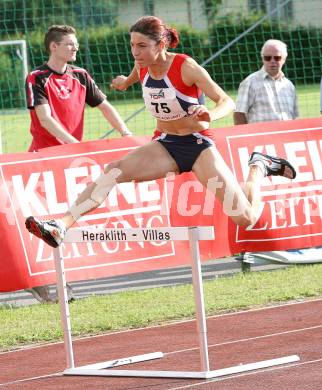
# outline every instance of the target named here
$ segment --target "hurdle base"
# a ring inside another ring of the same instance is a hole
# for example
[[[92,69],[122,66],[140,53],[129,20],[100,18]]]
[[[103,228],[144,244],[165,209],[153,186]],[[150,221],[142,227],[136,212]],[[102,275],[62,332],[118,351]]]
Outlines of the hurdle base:
[[[300,360],[299,356],[293,355],[252,363],[246,364],[210,371],[165,371],[141,370],[121,370],[105,369],[99,369],[100,365],[105,363],[99,363],[91,365],[67,369],[62,373],[65,375],[90,376],[131,377],[145,377],[168,378],[191,379],[208,379],[222,377],[229,375],[280,365],[295,362]],[[128,362],[130,358],[126,358],[127,362],[125,364],[143,361],[141,360]],[[124,359],[120,359],[121,362]]]

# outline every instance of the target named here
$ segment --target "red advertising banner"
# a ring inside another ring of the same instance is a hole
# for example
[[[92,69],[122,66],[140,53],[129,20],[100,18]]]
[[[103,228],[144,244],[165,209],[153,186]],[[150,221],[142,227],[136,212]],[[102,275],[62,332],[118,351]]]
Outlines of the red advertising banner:
[[[165,179],[141,183],[126,183],[118,185],[99,208],[81,218],[79,224],[85,226],[91,225],[115,228],[170,226],[215,226],[216,240],[201,243],[201,254],[203,260],[238,253],[243,250],[252,251],[277,250],[322,245],[322,119],[316,119],[265,123],[217,129],[216,145],[240,183],[246,181],[248,156],[254,150],[287,158],[295,167],[298,173],[293,181],[278,177],[265,178],[262,187],[261,216],[254,225],[246,229],[237,227],[222,211],[222,206],[216,202],[213,194],[203,188],[191,173],[174,177],[170,175]],[[0,186],[1,261],[0,282],[0,291],[11,291],[33,286],[55,282],[52,248],[27,232],[24,226],[25,217],[32,215],[45,219],[50,216],[59,217],[63,215],[86,185],[97,178],[105,165],[148,141],[149,137],[127,137],[120,139],[93,141],[45,149],[38,153],[9,154],[0,156],[1,181]],[[115,242],[71,244],[63,244],[66,271],[68,280],[80,280],[142,271],[190,263],[188,242],[178,242],[152,241],[148,242]]]

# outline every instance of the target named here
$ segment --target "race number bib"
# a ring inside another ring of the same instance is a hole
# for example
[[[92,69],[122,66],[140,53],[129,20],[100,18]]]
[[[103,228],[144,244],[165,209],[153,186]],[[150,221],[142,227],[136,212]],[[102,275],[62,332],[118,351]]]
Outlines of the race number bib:
[[[154,117],[164,121],[168,121],[182,118],[188,115],[186,111],[182,108],[177,98],[176,94],[174,90],[169,88],[151,88],[143,87],[143,97],[147,108]]]

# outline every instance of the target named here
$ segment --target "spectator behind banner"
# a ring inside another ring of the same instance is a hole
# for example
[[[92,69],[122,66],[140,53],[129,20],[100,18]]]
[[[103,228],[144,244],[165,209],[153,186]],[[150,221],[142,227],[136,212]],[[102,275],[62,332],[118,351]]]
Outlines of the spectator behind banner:
[[[261,69],[251,74],[240,83],[234,115],[234,121],[235,125],[267,121],[288,120],[296,119],[299,115],[296,92],[295,88],[292,82],[284,76],[282,68],[286,61],[288,53],[286,44],[279,40],[271,39],[265,42],[261,50],[261,54],[263,65]],[[274,252],[265,252],[265,258],[276,259],[276,261],[281,261],[283,251],[278,251],[279,256]],[[256,256],[256,252],[252,254],[246,253],[242,256],[244,260],[252,256]],[[305,254],[305,250],[301,250],[301,255]],[[321,104],[321,113],[322,111],[322,102]]]
[[[44,38],[44,44],[49,57],[48,61],[30,72],[26,80],[26,89],[27,103],[31,119],[30,131],[32,135],[32,142],[29,148],[29,152],[36,152],[43,148],[64,144],[77,143],[81,141],[83,137],[85,103],[99,109],[112,127],[116,129],[122,136],[132,135],[113,106],[107,101],[105,96],[85,69],[67,63],[75,61],[79,46],[74,28],[66,25],[52,25],[47,31]],[[38,286],[29,290],[38,301],[43,302],[52,301],[48,286]],[[69,299],[73,299],[72,289],[68,284]]]
[[[253,73],[240,83],[236,104],[236,109],[234,115],[234,123],[237,125],[258,122],[295,119],[299,116],[298,109],[296,91],[292,82],[285,77],[282,68],[285,63],[287,56],[287,46],[281,41],[272,39],[265,42],[261,50],[261,54],[263,65],[259,71]]]

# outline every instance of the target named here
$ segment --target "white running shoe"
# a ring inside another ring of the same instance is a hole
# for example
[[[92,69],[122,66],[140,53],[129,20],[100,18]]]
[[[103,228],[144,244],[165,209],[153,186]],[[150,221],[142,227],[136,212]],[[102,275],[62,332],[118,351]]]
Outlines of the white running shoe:
[[[254,165],[259,165],[258,163],[259,161],[265,172],[265,176],[282,176],[293,180],[296,176],[296,172],[292,165],[286,160],[278,157],[271,156],[257,152],[253,152],[250,157],[248,164],[249,166]]]
[[[41,221],[32,216],[31,216],[26,219],[25,224],[28,231],[44,241],[49,245],[53,247],[58,247],[62,242],[66,233],[66,229],[63,223],[59,220],[55,220]]]

